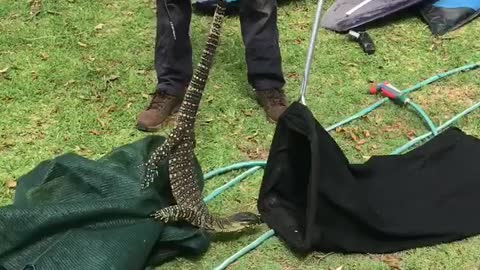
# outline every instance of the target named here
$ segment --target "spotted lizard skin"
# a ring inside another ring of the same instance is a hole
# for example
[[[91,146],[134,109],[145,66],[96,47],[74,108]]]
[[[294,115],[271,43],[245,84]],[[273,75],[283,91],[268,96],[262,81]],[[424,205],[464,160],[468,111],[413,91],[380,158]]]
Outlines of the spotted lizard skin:
[[[226,5],[224,0],[219,0],[217,5],[206,44],[199,63],[196,68],[182,103],[173,129],[163,144],[153,152],[146,165],[146,172],[142,187],[146,188],[152,183],[157,173],[157,168],[162,160],[168,159],[170,185],[176,204],[156,211],[152,216],[165,222],[186,221],[193,225],[207,230],[224,232],[233,231],[238,231],[260,222],[257,215],[247,212],[239,213],[225,218],[212,216],[202,198],[202,193],[194,172],[195,147],[194,142],[194,133],[195,121],[202,94],[206,85],[216,49],[219,43],[220,33],[224,17]]]

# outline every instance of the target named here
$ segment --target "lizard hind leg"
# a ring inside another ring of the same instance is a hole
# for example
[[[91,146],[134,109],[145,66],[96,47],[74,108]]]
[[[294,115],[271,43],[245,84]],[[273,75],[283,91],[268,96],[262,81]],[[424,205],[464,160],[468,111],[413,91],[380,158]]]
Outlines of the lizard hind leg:
[[[187,221],[191,220],[195,213],[193,209],[179,205],[172,205],[174,206],[169,206],[159,210],[158,210],[150,215],[155,219],[160,220],[165,223],[181,221]]]

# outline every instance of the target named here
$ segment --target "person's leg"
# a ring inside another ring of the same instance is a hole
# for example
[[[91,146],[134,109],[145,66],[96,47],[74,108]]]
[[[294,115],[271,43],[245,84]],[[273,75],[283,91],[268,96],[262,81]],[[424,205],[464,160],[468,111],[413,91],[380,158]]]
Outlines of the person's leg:
[[[279,37],[277,25],[277,0],[240,0],[240,18],[242,35],[245,48],[245,55],[248,73],[247,74],[249,82],[254,89],[259,102],[264,108],[268,116],[271,120],[276,121],[280,115],[286,108],[287,102],[282,90],[285,80],[283,75],[281,54],[279,46]]]
[[[192,62],[192,50],[189,32],[192,10],[190,0],[156,0],[157,21],[154,62],[157,75],[157,84],[155,93],[152,94],[152,99],[148,107],[138,117],[137,124],[137,128],[143,131],[153,131],[157,130],[167,117],[177,110],[181,103],[188,83],[191,79],[193,71]],[[174,29],[173,31],[170,22],[173,23]]]

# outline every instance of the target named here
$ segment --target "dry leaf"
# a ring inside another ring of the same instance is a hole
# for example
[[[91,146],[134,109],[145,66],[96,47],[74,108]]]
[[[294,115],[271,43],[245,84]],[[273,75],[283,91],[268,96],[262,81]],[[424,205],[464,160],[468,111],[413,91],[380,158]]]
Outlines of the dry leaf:
[[[129,109],[131,107],[132,103],[133,102],[129,102],[128,104],[127,102],[126,108]]]
[[[82,42],[78,42],[78,45],[82,47],[87,47],[88,45]]]
[[[16,181],[12,180],[10,180],[6,182],[5,185],[7,188],[12,189],[16,188],[17,184]]]
[[[411,130],[407,132],[407,138],[410,140],[414,139],[416,136],[416,135],[415,131]]]
[[[5,68],[0,70],[0,74],[6,73],[9,69],[9,67],[7,67]]]
[[[253,114],[254,113],[250,110],[242,110],[242,113],[246,116],[252,116]]]
[[[356,145],[354,148],[358,151],[361,151],[361,149],[360,145]]]
[[[351,132],[350,135],[353,141],[357,142],[358,140],[358,138],[354,132]]]
[[[368,137],[366,138],[370,137],[370,132],[367,130],[365,130],[364,133],[365,137]]]
[[[288,74],[287,72],[287,77],[291,79],[299,79],[299,74],[295,72],[289,72]]]
[[[106,82],[112,82],[117,80],[121,77],[117,75],[112,75],[105,79]]]
[[[112,105],[108,107],[106,111],[108,112],[106,113],[111,113],[115,111],[116,111],[117,107],[116,105]]]
[[[40,56],[42,60],[47,60],[49,57],[50,56],[46,53],[40,53]]]
[[[38,77],[38,73],[37,75],[36,71],[31,71],[32,76],[32,80],[36,80]]]
[[[96,130],[92,130],[89,132],[93,135],[100,135],[100,132]]]
[[[388,133],[386,132],[391,132],[395,130],[393,127],[387,126],[389,127],[384,128],[383,131],[383,132]]]
[[[335,253],[331,252],[330,253],[322,254],[315,253],[311,256],[317,259],[322,260],[331,255]]]
[[[102,128],[105,128],[106,126],[106,125],[101,119],[97,118],[95,119],[98,121]]]
[[[42,8],[42,0],[31,0],[29,1],[30,9],[30,14],[32,17],[38,15],[40,12]]]
[[[72,79],[72,80],[67,81],[64,85],[65,87],[76,82],[76,81]]]
[[[293,42],[295,45],[298,45],[302,43],[303,42],[299,39],[294,39]]]
[[[339,133],[347,131],[346,130],[346,129],[342,127],[338,127],[337,129],[336,127],[336,132]]]
[[[400,266],[400,261],[398,258],[398,257],[391,255],[384,255],[386,256],[382,256],[381,259],[382,262],[388,265],[391,270],[402,270],[402,268]]]
[[[362,145],[366,143],[366,141],[362,139],[363,140],[360,140],[356,141],[357,145]]]
[[[101,23],[97,25],[96,25],[94,29],[97,30],[102,30],[105,25],[106,24]]]

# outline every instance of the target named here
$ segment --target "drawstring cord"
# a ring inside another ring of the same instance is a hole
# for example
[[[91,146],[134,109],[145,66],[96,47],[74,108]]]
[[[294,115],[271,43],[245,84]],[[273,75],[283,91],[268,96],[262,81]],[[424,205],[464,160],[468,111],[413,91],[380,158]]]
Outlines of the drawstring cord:
[[[167,0],[162,1],[164,2],[165,10],[166,10],[169,22],[172,32],[174,40],[176,40],[176,37],[175,28],[171,18],[171,16],[168,9]]]

